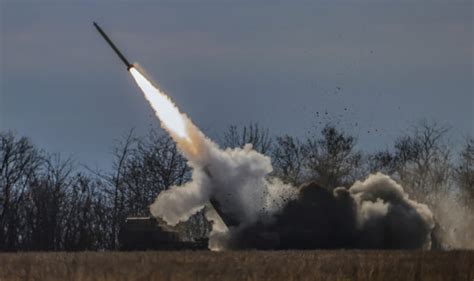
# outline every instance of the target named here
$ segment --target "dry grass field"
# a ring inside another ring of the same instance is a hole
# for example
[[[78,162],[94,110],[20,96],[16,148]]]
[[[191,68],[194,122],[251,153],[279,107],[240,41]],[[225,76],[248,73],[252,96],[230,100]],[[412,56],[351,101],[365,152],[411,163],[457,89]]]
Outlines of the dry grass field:
[[[231,280],[360,280],[409,281],[413,280],[474,281],[474,251],[451,251],[447,252],[435,251],[341,251],[262,251],[210,252],[206,251],[160,252],[91,252],[69,253],[0,253],[0,281],[11,280],[85,281],[90,280],[213,280],[225,281]]]

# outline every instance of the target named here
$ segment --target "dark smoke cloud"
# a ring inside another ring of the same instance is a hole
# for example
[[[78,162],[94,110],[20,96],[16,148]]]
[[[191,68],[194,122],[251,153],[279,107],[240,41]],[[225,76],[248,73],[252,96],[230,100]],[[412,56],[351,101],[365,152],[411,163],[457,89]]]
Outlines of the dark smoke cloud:
[[[430,233],[434,226],[433,216],[427,206],[410,200],[400,185],[385,175],[379,173],[371,176],[362,182],[357,182],[348,189],[340,187],[331,192],[313,182],[301,186],[297,198],[289,201],[271,220],[259,220],[254,223],[241,225],[238,229],[231,229],[226,248],[237,249],[315,249],[343,248],[380,249],[407,249],[426,248],[430,247]]]

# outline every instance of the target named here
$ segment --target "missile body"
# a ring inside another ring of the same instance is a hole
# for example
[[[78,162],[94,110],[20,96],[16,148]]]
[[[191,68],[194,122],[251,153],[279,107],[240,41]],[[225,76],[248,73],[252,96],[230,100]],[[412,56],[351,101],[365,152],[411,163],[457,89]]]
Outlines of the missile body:
[[[93,24],[98,31],[107,42],[110,46],[115,52],[123,62],[126,66],[128,71],[129,69],[133,67],[133,63],[132,65],[119,50],[111,40],[96,22],[93,22]]]

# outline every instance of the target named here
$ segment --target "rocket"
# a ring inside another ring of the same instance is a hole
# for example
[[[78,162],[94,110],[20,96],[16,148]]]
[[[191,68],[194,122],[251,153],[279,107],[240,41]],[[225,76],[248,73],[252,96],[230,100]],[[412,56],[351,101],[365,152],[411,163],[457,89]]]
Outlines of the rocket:
[[[123,62],[126,66],[128,71],[129,69],[133,67],[133,64],[130,63],[115,45],[108,36],[96,22],[92,22],[95,27],[105,40],[115,52]]]
[[[241,222],[231,214],[223,210],[221,203],[214,197],[209,200],[210,205],[215,209],[217,213],[221,218],[224,223],[227,227],[237,227]],[[134,65],[130,63],[115,45],[108,36],[96,22],[93,22],[93,25],[105,40],[115,52],[125,65],[127,68],[129,71]],[[205,174],[210,178],[212,178],[212,173],[211,175],[208,165],[204,169]]]

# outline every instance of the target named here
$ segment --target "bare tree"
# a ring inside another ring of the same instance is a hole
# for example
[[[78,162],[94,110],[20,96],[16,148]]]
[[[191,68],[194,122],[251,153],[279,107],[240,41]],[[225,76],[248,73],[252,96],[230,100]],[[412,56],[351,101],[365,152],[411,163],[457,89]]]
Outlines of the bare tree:
[[[24,218],[29,230],[28,248],[36,250],[60,250],[62,239],[61,235],[63,228],[62,221],[66,219],[63,211],[67,203],[67,190],[70,186],[73,180],[71,176],[73,168],[70,158],[62,162],[59,155],[55,155],[45,158],[41,169],[36,173],[35,177],[31,182],[27,192],[28,200],[25,201],[26,206]]]
[[[454,172],[455,179],[461,191],[461,199],[468,205],[474,208],[474,138],[467,138],[463,148],[459,156],[459,163],[456,168]]]
[[[118,235],[126,217],[136,215],[149,215],[149,206],[160,192],[174,185],[180,185],[189,178],[189,170],[184,159],[178,151],[174,142],[166,135],[154,131],[146,138],[138,139],[130,132],[114,151],[115,160],[113,164],[114,170],[104,173],[96,172],[85,174],[78,172],[71,159],[62,160],[59,155],[49,155],[38,152],[26,138],[17,138],[11,133],[0,133],[0,204],[0,250],[73,250],[118,249]],[[179,226],[188,234],[206,229],[199,220],[204,216],[194,218],[192,224]]]
[[[64,218],[62,224],[62,238],[63,242],[61,248],[68,251],[81,250],[90,250],[105,249],[109,247],[109,243],[111,228],[110,229],[111,215],[111,209],[106,196],[98,181],[82,174],[76,174],[71,180],[71,184],[67,190],[65,206],[62,211]]]
[[[430,123],[423,120],[420,124],[414,127],[411,135],[407,135],[400,138],[395,142],[395,152],[394,159],[396,167],[396,172],[405,188],[418,200],[426,202],[435,205],[447,191],[446,189],[450,187],[449,183],[451,172],[451,152],[445,143],[443,138],[449,128],[441,126],[436,123]]]
[[[106,173],[96,172],[90,169],[88,170],[95,174],[102,181],[100,185],[101,185],[107,195],[108,202],[110,206],[110,236],[108,240],[109,242],[108,248],[113,249],[118,249],[119,245],[118,238],[121,224],[125,221],[127,214],[125,207],[125,176],[127,173],[127,163],[130,157],[135,153],[137,140],[133,133],[133,128],[123,138],[118,145],[113,148],[113,154],[114,160],[111,171]]]
[[[392,175],[396,172],[397,168],[397,167],[394,154],[392,153],[388,150],[384,150],[382,151],[376,152],[373,154],[368,156],[368,160],[369,172],[372,173],[380,172],[384,173],[388,175]]]
[[[17,211],[23,200],[29,184],[34,177],[36,169],[41,165],[42,160],[39,152],[35,149],[27,138],[21,138],[17,139],[11,132],[0,133],[0,232],[0,250],[15,250],[18,246],[19,228],[21,222]]]
[[[306,141],[304,149],[308,158],[306,164],[310,178],[316,181],[326,187],[332,189],[339,186],[347,186],[351,184],[354,177],[352,174],[360,164],[362,157],[361,153],[354,149],[356,142],[355,137],[345,134],[334,127],[330,125],[326,125],[321,132],[322,138],[310,138]]]
[[[272,143],[271,138],[269,134],[269,130],[261,127],[256,123],[252,124],[252,123],[247,126],[240,128],[232,124],[224,134],[223,145],[226,147],[243,147],[244,145],[249,143],[252,144],[254,149],[259,152],[263,154],[268,153],[271,147]]]
[[[174,185],[180,185],[184,182],[189,179],[189,169],[185,160],[179,152],[174,141],[168,135],[164,134],[160,131],[152,130],[146,138],[137,140],[137,147],[125,161],[124,170],[122,174],[122,178],[124,186],[125,200],[126,208],[130,215],[149,215],[148,207],[160,192],[169,188]]]
[[[276,176],[277,176],[285,182],[296,186],[302,183],[305,179],[304,169],[307,156],[303,143],[298,139],[288,135],[276,138],[276,142],[272,150],[272,161]]]

